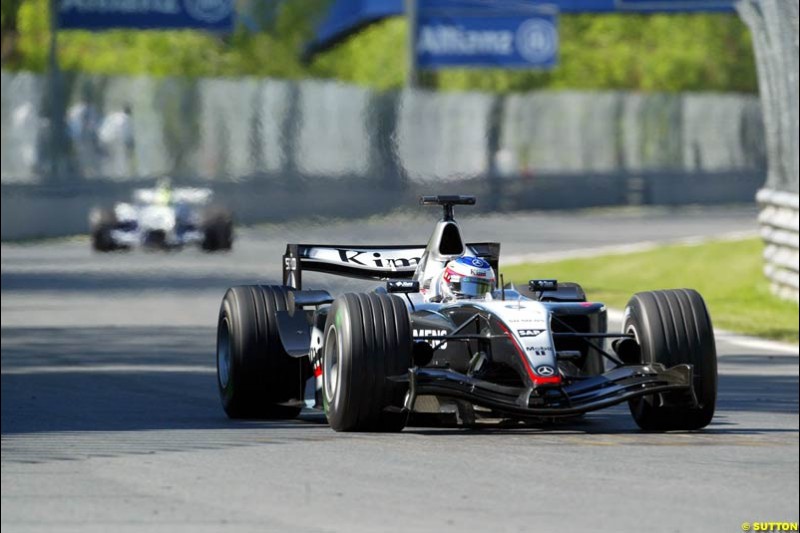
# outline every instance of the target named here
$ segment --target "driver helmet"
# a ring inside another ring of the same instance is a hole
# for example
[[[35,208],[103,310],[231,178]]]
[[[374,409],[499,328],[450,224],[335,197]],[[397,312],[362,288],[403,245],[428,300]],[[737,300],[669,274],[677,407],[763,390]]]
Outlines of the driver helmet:
[[[159,179],[156,185],[156,196],[155,203],[162,205],[170,205],[172,202],[172,185],[170,177],[164,177]]]
[[[441,291],[444,299],[483,298],[495,288],[495,274],[490,264],[484,259],[473,256],[462,256],[447,263],[441,279]]]

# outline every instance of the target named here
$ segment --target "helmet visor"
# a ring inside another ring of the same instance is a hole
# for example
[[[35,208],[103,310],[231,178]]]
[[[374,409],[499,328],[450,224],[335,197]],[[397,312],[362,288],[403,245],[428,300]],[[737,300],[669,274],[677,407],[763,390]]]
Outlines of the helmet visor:
[[[492,283],[489,279],[473,277],[463,277],[458,281],[451,282],[451,287],[453,291],[460,296],[471,297],[481,297],[492,290]]]

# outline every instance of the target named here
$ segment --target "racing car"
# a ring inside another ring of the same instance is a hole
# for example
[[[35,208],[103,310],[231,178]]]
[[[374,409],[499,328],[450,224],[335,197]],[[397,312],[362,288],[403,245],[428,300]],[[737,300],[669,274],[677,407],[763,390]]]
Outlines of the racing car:
[[[634,293],[626,308],[621,332],[608,332],[606,305],[588,300],[580,284],[547,279],[533,279],[522,289],[497,279],[501,244],[494,242],[465,242],[454,216],[455,205],[474,205],[475,196],[425,196],[421,204],[442,206],[444,212],[426,245],[384,246],[289,244],[283,257],[283,285],[248,285],[229,288],[222,301],[218,319],[216,359],[218,387],[223,409],[230,418],[295,418],[306,405],[323,411],[335,431],[400,431],[408,424],[452,423],[471,427],[495,421],[516,426],[572,417],[627,402],[636,425],[646,431],[697,430],[709,425],[714,414],[717,391],[717,359],[712,323],[702,296],[692,289],[662,290]],[[306,270],[379,281],[371,291],[333,296],[328,290],[303,288],[302,275]]]
[[[187,187],[172,188],[168,180],[160,180],[156,187],[134,189],[132,202],[119,202],[112,208],[95,208],[90,212],[89,219],[92,246],[95,251],[105,252],[141,246],[149,248],[174,249],[189,245],[198,245],[205,251],[231,250],[233,240],[233,226],[231,214],[226,210],[211,203],[213,196],[211,189]]]

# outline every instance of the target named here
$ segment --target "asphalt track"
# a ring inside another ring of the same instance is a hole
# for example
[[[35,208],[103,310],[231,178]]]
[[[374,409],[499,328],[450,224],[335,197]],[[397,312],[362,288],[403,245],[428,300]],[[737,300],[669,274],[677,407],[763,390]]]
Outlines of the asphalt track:
[[[2,246],[2,531],[16,531],[486,531],[740,531],[742,521],[798,521],[798,354],[742,347],[720,340],[720,392],[717,416],[709,429],[694,433],[646,434],[638,431],[624,406],[594,414],[577,423],[512,430],[497,427],[481,430],[410,428],[397,435],[335,434],[313,413],[291,422],[237,422],[225,419],[218,402],[213,365],[216,312],[223,290],[231,284],[278,281],[279,256],[286,242],[423,243],[435,214],[423,212],[365,221],[242,229],[232,254],[210,255],[199,252],[92,254],[85,239]],[[638,241],[665,240],[756,229],[753,209],[719,209],[524,215],[461,219],[468,239],[501,239],[505,254],[549,253]],[[358,289],[357,283],[335,281],[335,291]]]

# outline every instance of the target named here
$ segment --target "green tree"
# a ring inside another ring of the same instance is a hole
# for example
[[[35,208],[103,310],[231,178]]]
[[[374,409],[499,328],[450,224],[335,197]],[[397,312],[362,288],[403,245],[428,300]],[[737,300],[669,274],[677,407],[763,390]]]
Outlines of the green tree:
[[[735,15],[723,14],[640,15],[626,14],[594,15],[586,14],[560,16],[560,55],[558,67],[550,71],[512,71],[500,69],[449,69],[428,77],[433,87],[450,90],[520,91],[540,88],[623,89],[663,91],[707,90],[753,92],[758,89],[750,37],[745,25]],[[400,87],[405,77],[405,57],[406,25],[403,19],[396,18],[384,21],[363,31],[335,49],[322,55],[313,65],[313,72],[319,76],[340,78],[351,82],[385,88]]]
[[[648,15],[619,14],[560,16],[560,64],[551,71],[513,71],[498,69],[452,69],[422,75],[425,86],[445,90],[524,91],[534,89],[622,89],[652,91],[727,91],[756,92],[757,82],[749,32],[737,16],[730,14],[668,14]],[[263,31],[252,32],[242,26],[226,37],[191,31],[111,31],[99,33],[64,31],[59,36],[61,66],[68,70],[108,74],[141,74],[161,76],[254,76],[299,79],[309,77],[338,79],[381,89],[401,88],[406,76],[407,21],[397,16],[372,25],[306,64],[301,61],[302,50],[325,13],[327,2],[320,0],[294,0],[282,2],[259,17],[271,21]],[[48,0],[3,0],[3,68],[42,71],[46,68],[49,37]]]

